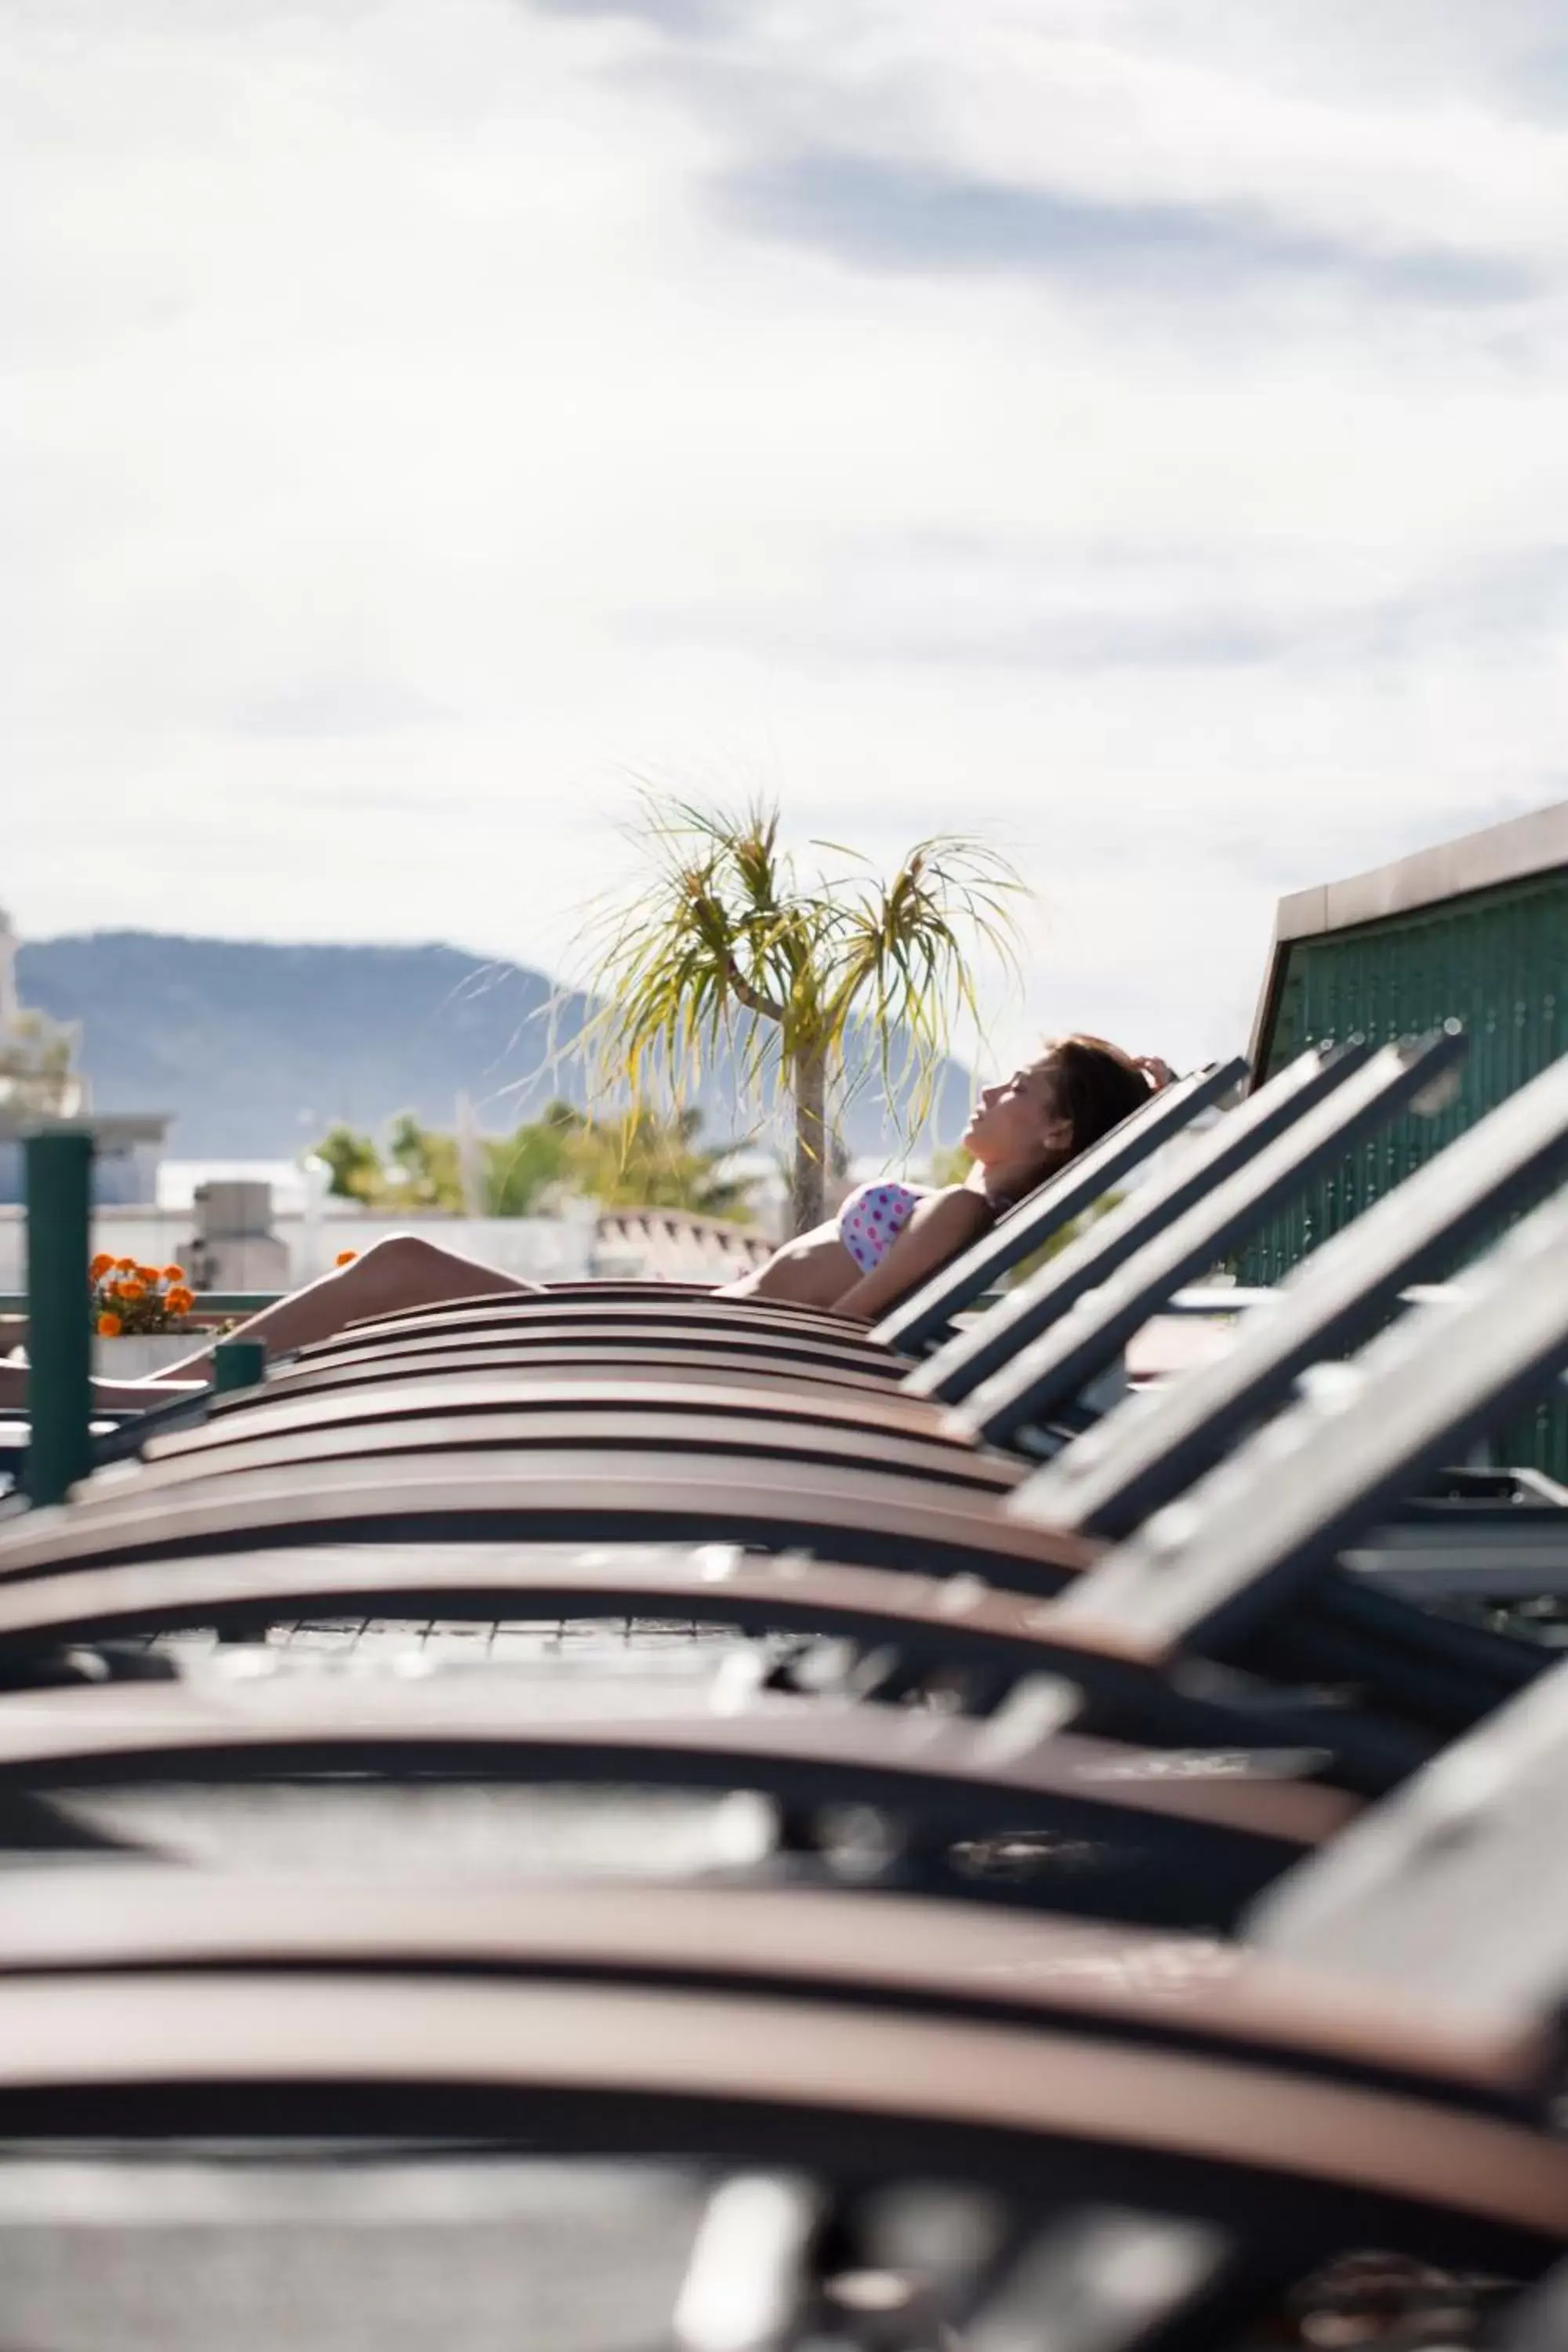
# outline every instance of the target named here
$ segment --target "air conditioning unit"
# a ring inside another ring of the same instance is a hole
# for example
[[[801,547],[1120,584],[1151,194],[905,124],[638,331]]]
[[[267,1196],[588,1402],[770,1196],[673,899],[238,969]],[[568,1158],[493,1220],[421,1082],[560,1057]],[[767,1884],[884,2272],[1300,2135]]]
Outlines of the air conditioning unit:
[[[278,1291],[290,1286],[287,1245],[272,1231],[271,1187],[263,1181],[214,1181],[197,1188],[194,1195],[195,1232],[181,1256],[195,1288],[203,1292]]]

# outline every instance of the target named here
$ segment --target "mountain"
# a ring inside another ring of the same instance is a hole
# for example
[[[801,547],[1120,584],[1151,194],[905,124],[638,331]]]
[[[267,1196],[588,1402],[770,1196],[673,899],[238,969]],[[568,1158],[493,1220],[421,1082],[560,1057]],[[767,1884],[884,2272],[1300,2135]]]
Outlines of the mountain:
[[[403,1108],[432,1125],[451,1128],[457,1094],[468,1093],[484,1129],[505,1132],[556,1096],[583,1100],[583,1077],[571,1055],[587,1008],[582,996],[561,996],[544,974],[440,945],[416,947],[279,946],[131,932],[99,932],[24,944],[17,961],[22,1002],[83,1026],[81,1058],[99,1110],[172,1112],[171,1156],[186,1159],[287,1158],[340,1119],[373,1131]],[[879,1152],[893,1138],[885,1106],[872,1083],[852,1099],[844,1120],[847,1144],[856,1155]],[[946,1139],[959,1132],[973,1093],[970,1074],[954,1062],[943,1068],[933,1129]],[[711,1139],[727,1141],[745,1123],[721,1072],[698,1092]]]

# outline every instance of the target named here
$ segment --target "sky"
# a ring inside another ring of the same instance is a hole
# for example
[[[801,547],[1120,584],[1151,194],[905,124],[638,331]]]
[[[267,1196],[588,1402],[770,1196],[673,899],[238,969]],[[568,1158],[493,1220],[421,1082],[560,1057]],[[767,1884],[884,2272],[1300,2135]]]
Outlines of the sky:
[[[1029,881],[1021,997],[987,982],[993,1050],[1005,1058],[1037,1031],[1084,1025],[1179,1061],[1244,1043],[1278,898],[1568,794],[1568,13],[1554,0],[0,0],[5,484],[0,894],[26,936],[118,926],[277,940],[447,940],[575,977],[587,898],[635,871],[618,829],[641,786],[727,803],[774,796],[794,838],[845,840],[887,864],[920,835],[963,829],[1008,853]]]

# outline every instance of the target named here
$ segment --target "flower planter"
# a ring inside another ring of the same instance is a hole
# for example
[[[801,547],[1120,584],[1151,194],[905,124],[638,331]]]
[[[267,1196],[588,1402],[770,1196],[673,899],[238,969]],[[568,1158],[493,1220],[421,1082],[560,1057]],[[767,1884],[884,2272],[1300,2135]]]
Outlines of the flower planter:
[[[89,1311],[93,1336],[94,1370],[101,1377],[134,1382],[155,1375],[185,1355],[198,1353],[202,1341],[189,1331],[185,1319],[196,1303],[181,1266],[146,1265],[101,1251],[91,1259],[89,1268]]]
[[[97,1376],[108,1380],[133,1381],[150,1377],[200,1349],[201,1334],[191,1332],[162,1332],[93,1339],[93,1368]]]

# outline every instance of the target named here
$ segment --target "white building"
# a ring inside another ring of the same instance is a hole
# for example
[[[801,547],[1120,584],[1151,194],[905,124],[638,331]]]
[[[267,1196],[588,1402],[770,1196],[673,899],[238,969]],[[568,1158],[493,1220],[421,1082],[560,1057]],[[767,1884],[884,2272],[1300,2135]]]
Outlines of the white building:
[[[104,1206],[153,1202],[156,1196],[159,1162],[171,1119],[165,1113],[93,1115],[88,1081],[75,1066],[81,1036],[78,1024],[58,1023],[21,1004],[15,969],[20,942],[7,914],[0,908],[0,1203],[20,1203],[25,1194],[22,1136],[40,1120],[90,1119],[96,1144],[94,1180],[97,1201]]]

